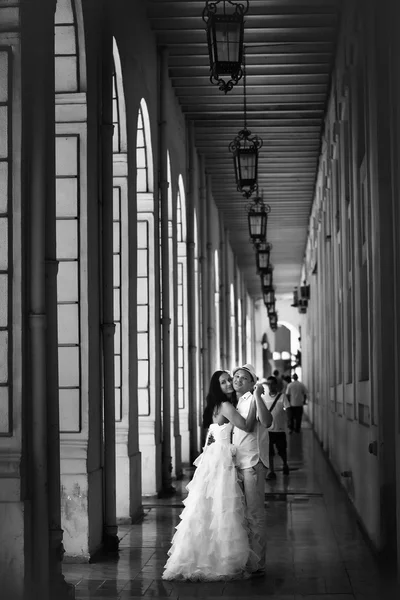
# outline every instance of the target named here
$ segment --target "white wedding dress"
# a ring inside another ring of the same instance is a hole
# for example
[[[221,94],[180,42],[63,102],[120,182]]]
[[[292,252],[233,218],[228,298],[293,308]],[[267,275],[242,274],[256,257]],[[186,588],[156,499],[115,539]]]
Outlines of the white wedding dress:
[[[193,479],[187,486],[188,496],[183,502],[185,507],[180,516],[181,520],[176,529],[162,579],[169,580],[214,581],[236,579],[248,577],[248,573],[257,569],[258,557],[250,548],[245,517],[244,495],[239,484],[234,460],[235,448],[230,442],[232,426],[229,422],[223,425],[214,424],[210,426],[203,452],[194,463],[197,467]],[[211,433],[216,441],[207,446],[207,441]]]

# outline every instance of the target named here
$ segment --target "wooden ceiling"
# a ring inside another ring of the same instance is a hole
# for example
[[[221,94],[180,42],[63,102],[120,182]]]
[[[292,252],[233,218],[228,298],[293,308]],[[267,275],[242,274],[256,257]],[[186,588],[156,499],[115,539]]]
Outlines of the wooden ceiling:
[[[252,133],[262,138],[263,144],[259,156],[259,190],[271,208],[266,237],[273,245],[271,261],[274,265],[274,283],[277,295],[291,292],[300,279],[319,155],[321,134],[329,89],[339,23],[341,0],[250,0],[249,10],[245,17],[244,41],[246,49],[247,124]],[[229,144],[243,126],[243,79],[226,95],[210,83],[208,51],[202,12],[206,1],[188,0],[148,0],[148,14],[159,43],[168,47],[170,77],[183,111],[195,124],[197,148],[204,155],[207,172],[211,174],[214,199],[230,232],[230,241],[244,275],[250,295],[256,299],[261,297],[260,277],[257,273],[253,247],[249,239],[245,207],[248,201],[236,190],[232,156],[228,149]]]

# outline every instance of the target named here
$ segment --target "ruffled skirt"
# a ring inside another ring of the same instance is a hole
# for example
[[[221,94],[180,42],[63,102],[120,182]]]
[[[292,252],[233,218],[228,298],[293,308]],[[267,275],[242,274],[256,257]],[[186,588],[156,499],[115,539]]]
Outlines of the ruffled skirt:
[[[194,463],[197,467],[193,479],[187,486],[188,496],[183,502],[185,507],[180,516],[181,520],[176,529],[162,579],[170,580],[212,581],[245,578],[249,573],[257,568],[258,556],[250,549],[248,531],[245,519],[244,495],[237,479],[237,472],[232,455],[234,449],[233,445],[216,442],[207,447]]]

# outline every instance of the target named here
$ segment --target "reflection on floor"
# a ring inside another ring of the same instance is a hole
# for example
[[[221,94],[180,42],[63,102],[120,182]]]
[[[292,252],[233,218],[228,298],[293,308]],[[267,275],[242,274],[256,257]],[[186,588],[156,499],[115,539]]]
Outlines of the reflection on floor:
[[[102,558],[91,564],[64,564],[64,573],[67,581],[76,585],[77,599],[89,598],[94,599],[106,598],[110,600],[146,597],[168,597],[172,599],[201,598],[211,600],[218,597],[247,599],[266,597],[278,600],[393,600],[400,598],[400,594],[391,577],[382,573],[364,540],[345,496],[323,455],[322,451],[311,430],[305,424],[300,434],[293,434],[289,441],[289,464],[292,471],[287,478],[277,469],[277,480],[266,483],[266,500],[268,545],[267,554],[267,574],[266,578],[224,583],[181,583],[163,582],[161,577],[170,541],[182,507],[181,502],[190,473],[188,469],[186,479],[177,485],[177,494],[169,500],[159,500],[155,498],[144,498],[145,516],[140,523],[120,527],[119,536],[121,540],[119,556]]]

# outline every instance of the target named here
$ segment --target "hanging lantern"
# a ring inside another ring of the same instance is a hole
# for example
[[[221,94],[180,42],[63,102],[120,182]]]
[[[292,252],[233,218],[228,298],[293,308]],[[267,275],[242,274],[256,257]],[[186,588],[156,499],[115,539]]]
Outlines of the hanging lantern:
[[[274,268],[272,264],[269,264],[268,268],[264,270],[261,274],[261,280],[262,288],[264,292],[270,291],[270,290],[275,288],[273,288],[273,270]]]
[[[244,197],[249,198],[257,188],[258,166],[258,152],[263,143],[261,139],[257,135],[251,136],[251,131],[245,126],[230,144],[229,149],[233,154],[235,174],[237,189]]]
[[[246,81],[245,52],[244,48],[243,57],[243,83],[244,105],[244,127],[229,145],[229,150],[233,153],[234,166],[237,189],[244,197],[249,198],[257,188],[258,166],[258,150],[262,147],[263,143],[262,139],[255,135],[252,136],[251,132],[247,127]]]
[[[302,299],[309,300],[310,298],[310,285],[307,285],[306,283],[306,279],[305,281],[304,279],[303,284],[300,288],[300,296]]]
[[[305,298],[299,298],[298,305],[298,312],[301,314],[306,314],[308,305],[308,300]]]
[[[276,312],[272,312],[274,313],[269,314],[269,320],[270,328],[274,331],[276,331],[278,327],[278,316]]]
[[[275,291],[273,287],[269,288],[263,289],[263,297],[265,305],[267,308],[268,312],[271,312],[269,308],[270,307],[275,304]]]
[[[272,244],[268,242],[262,242],[256,246],[256,264],[258,272],[263,273],[269,269],[270,265],[270,253],[272,249]]]
[[[267,225],[268,215],[271,210],[270,206],[264,204],[262,197],[257,196],[252,203],[249,203],[246,208],[248,215],[248,222],[250,238],[254,244],[260,244],[265,242]]]
[[[268,317],[270,317],[270,315],[276,312],[275,301],[274,302],[274,303],[270,305],[266,306],[267,310]]]
[[[269,264],[268,268],[264,270],[261,274],[261,280],[262,288],[264,292],[270,291],[270,290],[275,288],[273,288],[273,270],[274,268],[272,264]]]
[[[207,38],[210,66],[210,80],[212,84],[216,84],[225,94],[233,88],[241,78],[243,74],[242,66],[243,58],[244,16],[248,11],[250,0],[244,0],[240,2],[235,2],[231,0],[206,0],[206,5],[203,10],[202,17],[207,26]],[[218,6],[222,1],[223,9],[218,13]],[[227,8],[232,10],[226,12]]]

